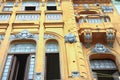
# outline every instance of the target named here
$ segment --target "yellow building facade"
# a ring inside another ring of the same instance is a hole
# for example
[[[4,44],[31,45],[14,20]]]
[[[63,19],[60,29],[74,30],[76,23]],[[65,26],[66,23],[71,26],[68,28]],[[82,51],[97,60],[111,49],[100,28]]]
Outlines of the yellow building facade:
[[[120,1],[108,0],[61,0],[33,0],[35,1],[27,0],[1,0],[0,3],[0,80],[120,80],[120,49]]]

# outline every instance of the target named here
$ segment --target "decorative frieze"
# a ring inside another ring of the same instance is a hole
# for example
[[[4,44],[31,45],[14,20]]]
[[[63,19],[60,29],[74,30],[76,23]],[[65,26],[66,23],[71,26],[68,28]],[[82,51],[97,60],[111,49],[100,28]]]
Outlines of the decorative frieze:
[[[31,34],[28,30],[24,30],[19,33],[15,35],[11,35],[10,38],[10,40],[19,39],[33,39],[37,40],[38,39],[38,35],[36,34]]]

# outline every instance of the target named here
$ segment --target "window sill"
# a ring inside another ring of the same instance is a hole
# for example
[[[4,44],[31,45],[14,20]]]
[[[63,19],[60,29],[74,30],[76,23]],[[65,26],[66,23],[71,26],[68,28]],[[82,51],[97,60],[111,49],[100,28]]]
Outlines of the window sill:
[[[16,13],[22,13],[20,14],[29,13],[38,14],[39,13],[40,15],[41,11],[39,10],[40,11],[36,10],[38,11],[16,11]]]
[[[38,21],[14,21],[13,25],[39,25],[41,23]]]
[[[46,29],[47,27],[50,28],[63,28],[64,24],[64,22],[63,21],[59,22],[61,21],[57,22],[50,22],[46,21],[45,23],[44,21],[44,25]]]
[[[46,9],[45,14],[51,13],[55,14],[53,13],[57,14],[55,13],[61,13],[62,15],[63,11],[61,10],[49,10],[51,11],[47,10]]]
[[[1,14],[12,14],[13,11],[3,11],[1,12],[0,13]]]

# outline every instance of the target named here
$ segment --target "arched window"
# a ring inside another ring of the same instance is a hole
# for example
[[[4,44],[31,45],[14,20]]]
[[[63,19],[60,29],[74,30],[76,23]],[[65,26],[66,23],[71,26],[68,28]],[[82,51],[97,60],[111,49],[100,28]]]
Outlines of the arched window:
[[[36,45],[33,43],[25,42],[23,43],[13,43],[11,46],[9,50],[9,54],[8,54],[4,69],[3,73],[2,78],[1,80],[33,80],[35,63],[35,59]]]
[[[51,41],[47,43],[46,46],[46,53],[58,53],[59,52],[58,47],[58,43],[53,41]]]
[[[92,59],[94,60],[90,60],[90,63],[93,74],[93,77],[97,79],[95,80],[120,80],[118,79],[119,77],[119,73],[116,65],[114,61],[110,59]]]
[[[45,59],[46,63],[45,64],[46,68],[45,71],[46,71],[45,75],[45,79],[48,80],[60,80],[60,76],[61,78],[60,73],[60,67],[59,54],[58,45],[57,41],[48,41],[46,44],[46,50]]]
[[[35,52],[36,49],[35,44],[31,43],[14,43],[16,44],[12,44],[10,48],[10,51],[8,52]]]

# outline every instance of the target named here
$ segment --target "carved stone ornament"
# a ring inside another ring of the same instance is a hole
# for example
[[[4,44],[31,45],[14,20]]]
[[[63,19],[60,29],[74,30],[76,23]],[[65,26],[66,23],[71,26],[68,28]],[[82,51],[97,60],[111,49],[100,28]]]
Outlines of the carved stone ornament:
[[[57,39],[57,37],[53,35],[49,34],[44,34],[44,39]]]
[[[114,40],[115,38],[114,31],[111,29],[109,29],[107,35],[106,33],[107,39],[108,40]]]
[[[78,71],[74,71],[73,73],[72,71],[72,78],[79,77],[80,77],[80,73]]]
[[[42,80],[42,73],[36,73],[35,76],[35,80]]]
[[[74,34],[70,33],[69,33],[66,35],[65,35],[64,39],[65,37],[65,42],[68,43],[75,43],[76,41],[76,36]]]
[[[92,40],[92,34],[90,29],[86,29],[84,33],[85,41],[88,42],[88,41],[91,42]]]
[[[97,44],[96,44],[94,48],[93,47],[92,52],[97,53],[103,53],[110,52],[110,50],[103,45],[99,43]]]
[[[90,34],[86,34],[85,39],[90,40],[91,39],[91,35]]]
[[[19,39],[33,39],[37,40],[38,39],[38,35],[36,34],[32,34],[28,32],[30,31],[26,30],[24,30],[19,33],[15,35],[11,35],[10,38],[10,40]]]

